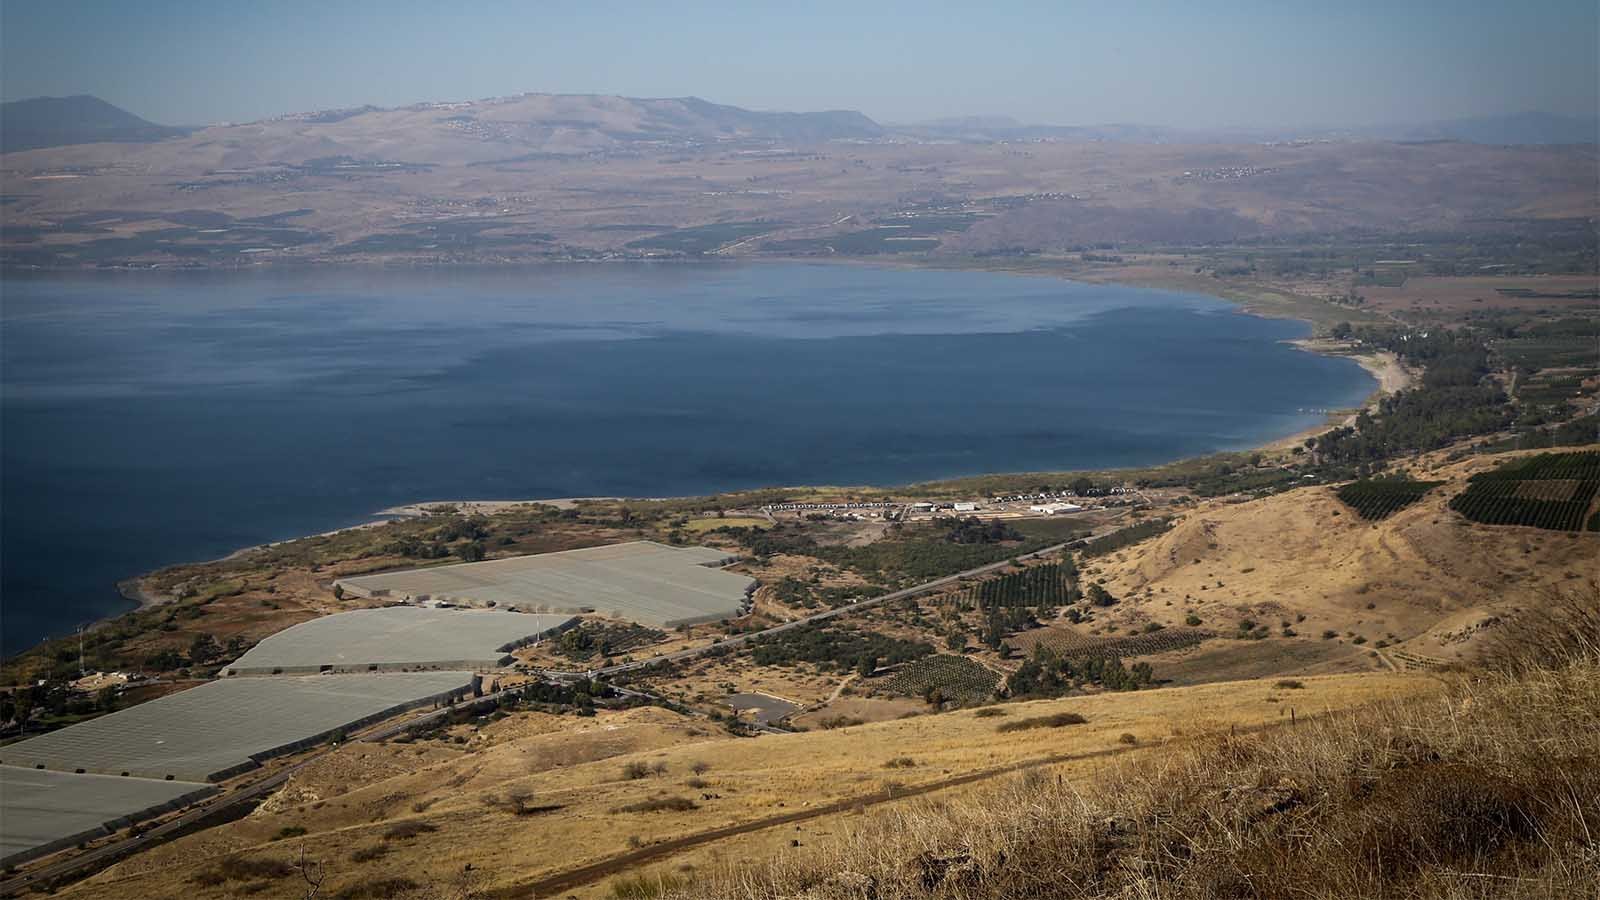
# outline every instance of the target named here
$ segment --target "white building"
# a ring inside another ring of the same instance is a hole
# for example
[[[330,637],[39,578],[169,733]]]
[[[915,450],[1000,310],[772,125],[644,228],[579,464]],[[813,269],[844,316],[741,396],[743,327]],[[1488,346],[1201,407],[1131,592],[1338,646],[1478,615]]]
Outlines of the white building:
[[[1053,503],[1051,504],[1045,504],[1033,505],[1029,507],[1031,512],[1047,515],[1053,515],[1081,511],[1083,507],[1075,504],[1067,503]]]

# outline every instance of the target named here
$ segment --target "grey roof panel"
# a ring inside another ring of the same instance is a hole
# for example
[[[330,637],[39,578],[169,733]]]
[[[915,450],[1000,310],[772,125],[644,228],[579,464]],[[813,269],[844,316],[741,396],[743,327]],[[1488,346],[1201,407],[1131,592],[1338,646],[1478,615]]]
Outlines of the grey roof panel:
[[[213,682],[0,748],[0,764],[110,774],[197,781],[216,780],[254,766],[257,760],[321,738],[330,733],[463,688],[472,680],[467,671],[374,675],[319,675],[273,678],[234,678]]]
[[[571,615],[545,615],[489,610],[461,610],[402,606],[346,612],[306,621],[267,637],[227,668],[230,674],[315,671],[325,666],[340,670],[413,668],[484,668],[498,665],[513,647],[572,623]]]
[[[386,596],[415,601],[428,600],[488,604],[574,613],[588,609],[661,627],[738,615],[752,579],[714,567],[731,561],[728,552],[702,547],[677,548],[645,540],[569,551],[346,578],[337,582],[344,588],[365,596]]]
[[[0,864],[13,864],[71,846],[76,842],[109,833],[110,829],[162,812],[215,792],[211,785],[187,782],[35,770],[10,766],[0,766]]]

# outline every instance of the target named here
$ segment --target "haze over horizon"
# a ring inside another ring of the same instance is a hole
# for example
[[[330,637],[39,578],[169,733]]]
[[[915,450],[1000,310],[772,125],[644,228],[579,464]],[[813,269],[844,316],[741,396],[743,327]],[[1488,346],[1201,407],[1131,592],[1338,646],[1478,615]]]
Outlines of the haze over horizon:
[[[1600,12],[1590,3],[1562,0],[1502,9],[1429,2],[1379,12],[1374,4],[1245,3],[1221,12],[1147,4],[1108,10],[1077,4],[1014,3],[982,13],[898,3],[862,8],[836,3],[789,12],[707,1],[681,6],[549,4],[534,14],[507,2],[482,5],[469,15],[422,5],[196,3],[172,0],[132,6],[92,1],[68,17],[50,3],[8,1],[0,13],[0,86],[5,100],[90,93],[157,123],[180,125],[249,121],[316,109],[478,99],[529,92],[614,94],[637,97],[694,96],[753,109],[856,109],[885,124],[967,116],[1008,116],[1023,122],[1068,125],[1124,122],[1185,128],[1377,125],[1538,111],[1592,117],[1600,103],[1600,70],[1593,49],[1600,32]]]

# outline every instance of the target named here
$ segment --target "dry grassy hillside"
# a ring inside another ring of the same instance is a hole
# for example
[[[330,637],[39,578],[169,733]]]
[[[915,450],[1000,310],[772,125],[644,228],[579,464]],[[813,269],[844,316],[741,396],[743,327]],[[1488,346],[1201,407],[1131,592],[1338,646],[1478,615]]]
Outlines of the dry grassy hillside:
[[[1459,679],[1440,695],[1395,700],[1303,727],[1258,737],[1227,738],[1109,769],[1090,783],[1027,774],[950,803],[941,797],[883,811],[808,851],[737,866],[682,888],[682,880],[656,874],[673,898],[851,900],[936,897],[950,900],[1141,897],[1188,898],[1564,898],[1591,897],[1600,881],[1600,760],[1593,737],[1600,729],[1600,673],[1592,658],[1554,670]]]
[[[1600,534],[1475,524],[1446,508],[1450,497],[1462,490],[1468,477],[1505,461],[1505,456],[1479,457],[1449,464],[1436,456],[1409,467],[1416,478],[1445,481],[1416,503],[1379,522],[1365,521],[1336,497],[1333,488],[1305,488],[1246,503],[1226,498],[1199,503],[1163,536],[1086,564],[1086,575],[1127,600],[1112,619],[1125,625],[1149,620],[1177,626],[1192,611],[1211,629],[1228,634],[1247,618],[1278,632],[1285,621],[1301,637],[1320,641],[1329,630],[1327,656],[1363,637],[1361,656],[1391,647],[1422,656],[1454,660],[1470,650],[1483,620],[1528,602],[1553,586],[1571,586],[1593,577],[1600,554]]]
[[[305,885],[289,867],[303,852],[327,868],[329,896],[403,896],[405,884],[446,892],[465,871],[477,891],[548,897],[540,882],[591,864],[602,868],[569,888],[603,896],[610,876],[646,863],[705,866],[737,855],[743,842],[835,830],[860,807],[1040,764],[1085,784],[1111,757],[1182,745],[1204,734],[1263,725],[1286,725],[1292,707],[1298,720],[1377,699],[1432,691],[1430,678],[1377,675],[1306,679],[1297,686],[1262,682],[1033,702],[803,734],[733,738],[700,721],[649,708],[583,718],[526,713],[458,728],[442,739],[343,747],[300,776],[252,816],[146,852],[63,892],[63,896],[301,897]],[[1084,724],[1017,728],[1068,711],[1083,716]]]

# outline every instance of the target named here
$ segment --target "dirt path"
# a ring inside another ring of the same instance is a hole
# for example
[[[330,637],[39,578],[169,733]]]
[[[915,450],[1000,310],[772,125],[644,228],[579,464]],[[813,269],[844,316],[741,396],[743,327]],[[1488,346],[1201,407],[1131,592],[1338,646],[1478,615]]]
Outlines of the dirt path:
[[[1136,746],[1119,746],[1086,752],[1058,754],[1020,762],[897,790],[880,791],[802,810],[705,831],[669,840],[530,882],[493,891],[488,895],[501,900],[534,900],[597,881],[701,845],[770,828],[911,798],[1033,768],[1062,763],[1109,757],[1151,748]],[[1234,730],[1233,735],[1258,733],[1292,726],[1295,722],[1269,722]],[[1174,743],[1187,743],[1219,737],[1219,732],[1151,746],[1169,747]],[[1305,722],[1327,714],[1299,717],[1298,722]]]
[[[839,698],[847,686],[858,677],[858,673],[852,673],[844,678],[835,688],[826,700],[816,706],[819,708],[835,701]]]

